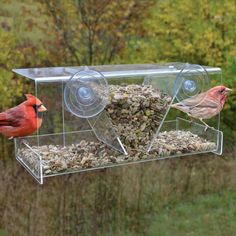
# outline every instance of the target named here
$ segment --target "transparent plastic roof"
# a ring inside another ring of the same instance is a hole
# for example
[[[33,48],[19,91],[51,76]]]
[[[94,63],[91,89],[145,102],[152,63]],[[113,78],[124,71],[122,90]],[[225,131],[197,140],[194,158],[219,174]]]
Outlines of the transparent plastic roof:
[[[138,64],[112,65],[90,66],[87,67],[83,66],[59,67],[35,68],[12,69],[14,72],[18,74],[33,80],[40,82],[57,82],[63,80],[68,80],[76,73],[80,70],[87,68],[101,72],[107,79],[112,78],[126,77],[145,76],[149,75],[177,74],[188,64],[184,63],[168,63],[166,64]],[[209,74],[214,73],[220,73],[221,69],[217,67],[210,67],[206,66],[204,67]]]

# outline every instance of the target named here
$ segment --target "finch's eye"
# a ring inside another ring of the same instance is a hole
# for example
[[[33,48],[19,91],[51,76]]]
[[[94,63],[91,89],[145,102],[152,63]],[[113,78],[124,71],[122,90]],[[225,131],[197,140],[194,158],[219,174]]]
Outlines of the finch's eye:
[[[222,93],[226,90],[224,89],[222,89],[221,88],[220,93]]]

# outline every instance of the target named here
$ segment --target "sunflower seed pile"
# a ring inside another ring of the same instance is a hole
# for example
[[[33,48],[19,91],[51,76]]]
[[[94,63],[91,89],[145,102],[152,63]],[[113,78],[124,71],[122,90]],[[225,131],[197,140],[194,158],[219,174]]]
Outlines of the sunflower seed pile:
[[[133,84],[131,85],[122,86],[114,85],[110,85],[110,93],[111,95],[109,103],[106,108],[106,110],[112,121],[112,122],[117,129],[121,140],[126,147],[128,151],[134,148],[140,148],[140,146],[145,146],[149,142],[160,123],[163,117],[172,98],[166,94],[154,88],[150,85],[145,86]]]
[[[209,141],[197,135],[192,133],[189,131],[174,130],[172,131],[167,131],[161,132],[155,140],[154,140],[151,153],[155,154],[158,156],[163,157],[168,156],[188,153],[195,152],[204,152],[217,149],[216,148],[216,143],[214,142]]]

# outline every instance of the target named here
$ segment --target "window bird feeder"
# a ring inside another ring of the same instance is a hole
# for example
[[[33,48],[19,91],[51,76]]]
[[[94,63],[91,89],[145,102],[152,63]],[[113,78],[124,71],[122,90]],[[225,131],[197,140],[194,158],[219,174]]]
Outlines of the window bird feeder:
[[[197,120],[191,120],[186,114],[171,107],[173,103],[179,102],[204,92],[216,85],[221,85],[221,69],[217,68],[181,63],[171,63],[160,65],[156,64],[136,65],[91,66],[87,67],[62,67],[13,69],[14,72],[31,80],[35,89],[34,93],[44,104],[48,111],[44,114],[42,127],[34,135],[21,138],[15,138],[15,148],[16,158],[39,183],[43,183],[44,178],[64,174],[110,167],[127,164],[169,158],[186,155],[212,152],[220,155],[222,153],[223,135],[219,128],[219,115],[205,122],[210,126],[206,129],[205,125]]]

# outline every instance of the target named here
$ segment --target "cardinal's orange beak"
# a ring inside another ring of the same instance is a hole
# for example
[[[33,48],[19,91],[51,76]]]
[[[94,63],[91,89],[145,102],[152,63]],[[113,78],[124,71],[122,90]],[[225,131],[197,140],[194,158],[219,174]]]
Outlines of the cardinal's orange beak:
[[[45,106],[41,105],[38,109],[37,111],[39,112],[43,112],[47,110]]]

